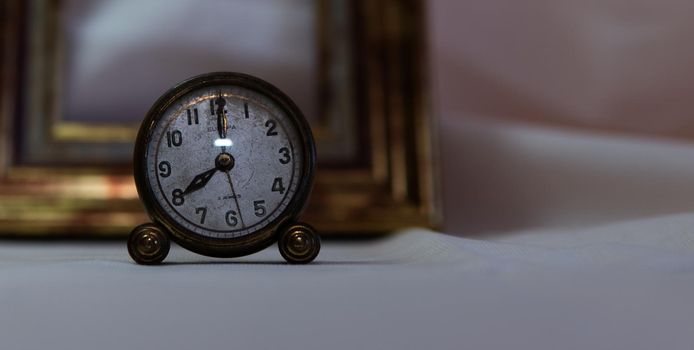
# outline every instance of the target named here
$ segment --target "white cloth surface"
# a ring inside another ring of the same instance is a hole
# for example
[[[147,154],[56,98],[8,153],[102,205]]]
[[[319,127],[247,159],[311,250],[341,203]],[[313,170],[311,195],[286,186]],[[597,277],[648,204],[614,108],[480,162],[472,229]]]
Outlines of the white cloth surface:
[[[594,225],[643,217],[694,211],[694,187],[690,184],[694,173],[694,101],[691,90],[694,73],[694,41],[689,39],[694,29],[694,2],[678,0],[530,0],[526,1],[498,0],[476,1],[436,0],[427,2],[427,57],[432,113],[440,127],[437,136],[441,141],[442,190],[445,231],[469,235],[542,227],[547,228]]]
[[[522,232],[481,241],[414,229],[381,240],[366,242],[326,242],[316,264],[305,266],[285,265],[274,248],[252,256],[227,260],[204,258],[174,247],[165,265],[149,267],[132,264],[123,244],[7,242],[0,243],[0,349],[492,349],[693,349],[694,337],[694,214],[640,220],[581,230]]]
[[[445,232],[467,235],[478,235],[499,232],[543,228],[586,227],[647,217],[661,216],[694,211],[694,143],[632,136],[603,134],[519,123],[489,121],[482,118],[457,118],[451,118],[442,124],[442,174],[443,216],[445,220]]]

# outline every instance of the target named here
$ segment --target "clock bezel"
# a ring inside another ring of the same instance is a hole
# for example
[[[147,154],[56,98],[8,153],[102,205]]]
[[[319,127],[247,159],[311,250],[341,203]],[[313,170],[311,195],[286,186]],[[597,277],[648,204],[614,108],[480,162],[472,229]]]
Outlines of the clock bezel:
[[[135,183],[139,197],[151,219],[165,227],[169,231],[171,239],[186,249],[203,255],[217,257],[235,257],[256,253],[277,241],[277,231],[284,225],[296,221],[305,208],[313,186],[316,163],[315,142],[309,125],[299,108],[289,97],[273,85],[257,77],[235,72],[213,72],[192,77],[178,84],[167,91],[155,102],[146,115],[140,127],[135,144],[133,159]],[[231,85],[252,90],[267,97],[277,104],[297,130],[301,140],[300,145],[304,161],[300,168],[299,181],[294,195],[290,198],[287,206],[278,217],[252,233],[234,238],[216,238],[203,236],[193,232],[181,225],[165,211],[157,199],[148,179],[147,163],[148,157],[148,145],[152,139],[152,132],[168,108],[186,94],[197,89],[213,86],[229,86]]]

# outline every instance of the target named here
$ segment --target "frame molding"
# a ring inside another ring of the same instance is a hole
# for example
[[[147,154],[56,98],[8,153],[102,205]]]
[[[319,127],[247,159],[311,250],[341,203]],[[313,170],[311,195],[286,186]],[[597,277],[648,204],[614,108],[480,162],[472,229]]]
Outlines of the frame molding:
[[[352,24],[353,64],[352,111],[363,111],[357,121],[364,124],[367,130],[363,139],[359,139],[362,163],[325,167],[319,160],[314,190],[302,219],[317,228],[323,236],[379,234],[410,226],[437,227],[441,221],[437,179],[437,159],[428,102],[425,59],[424,6],[421,0],[358,0],[349,3]],[[148,220],[137,195],[131,168],[121,167],[89,166],[72,167],[53,162],[43,163],[18,163],[15,136],[20,127],[14,122],[24,114],[20,103],[27,93],[20,88],[25,67],[19,53],[23,48],[22,1],[2,1],[2,36],[0,62],[1,81],[0,120],[0,235],[8,237],[125,237],[132,228]],[[325,6],[334,0],[317,0],[318,7]],[[331,21],[329,15],[321,20]]]

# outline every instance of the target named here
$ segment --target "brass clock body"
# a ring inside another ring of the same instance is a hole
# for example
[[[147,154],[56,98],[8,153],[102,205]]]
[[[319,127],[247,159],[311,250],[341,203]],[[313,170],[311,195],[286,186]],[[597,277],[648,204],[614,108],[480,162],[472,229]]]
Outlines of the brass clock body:
[[[157,100],[147,114],[139,130],[134,151],[134,176],[139,196],[153,222],[139,226],[132,231],[128,244],[129,253],[137,263],[157,264],[167,256],[169,238],[185,248],[199,254],[216,257],[236,257],[255,253],[278,241],[281,255],[290,263],[307,263],[315,258],[320,248],[320,238],[312,227],[298,220],[307,202],[313,185],[316,163],[315,145],[309,125],[297,106],[280,90],[261,79],[239,73],[217,72],[193,77],[172,88]]]

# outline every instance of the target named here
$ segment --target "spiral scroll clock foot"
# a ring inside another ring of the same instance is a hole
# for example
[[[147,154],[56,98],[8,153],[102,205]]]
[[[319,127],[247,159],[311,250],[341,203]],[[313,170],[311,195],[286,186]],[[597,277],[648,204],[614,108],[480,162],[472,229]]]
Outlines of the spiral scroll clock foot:
[[[170,241],[166,232],[159,225],[148,223],[136,227],[130,234],[128,241],[128,252],[132,259],[139,264],[146,265],[155,265],[161,263],[166,257],[170,249]]]
[[[315,229],[299,221],[313,187],[316,165],[315,143],[308,122],[294,102],[280,90],[263,80],[242,73],[216,72],[194,77],[175,86],[156,101],[141,124],[134,148],[134,175],[137,191],[152,222],[139,226],[132,231],[128,244],[130,256],[139,264],[157,264],[163,261],[169,250],[169,239],[184,248],[199,254],[221,258],[240,257],[260,251],[277,242],[282,256],[289,263],[304,264],[315,260],[320,248],[320,239]]]
[[[316,258],[319,253],[321,244],[320,237],[314,228],[307,224],[299,222],[288,226],[279,231],[278,246],[280,253],[285,260],[291,264],[306,264],[311,262]]]

